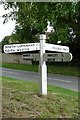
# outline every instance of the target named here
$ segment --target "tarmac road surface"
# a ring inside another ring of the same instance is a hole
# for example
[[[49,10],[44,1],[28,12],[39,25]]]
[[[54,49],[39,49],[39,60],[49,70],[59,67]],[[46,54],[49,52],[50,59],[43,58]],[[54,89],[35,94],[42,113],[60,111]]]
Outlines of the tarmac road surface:
[[[51,85],[57,86],[72,90],[77,91],[78,91],[78,82],[80,78],[79,77],[71,76],[62,75],[56,74],[48,74],[48,84]],[[39,82],[39,73],[38,72],[34,72],[26,71],[18,70],[6,68],[1,68],[0,66],[0,76],[4,76],[13,78],[21,80],[31,81],[35,82]]]

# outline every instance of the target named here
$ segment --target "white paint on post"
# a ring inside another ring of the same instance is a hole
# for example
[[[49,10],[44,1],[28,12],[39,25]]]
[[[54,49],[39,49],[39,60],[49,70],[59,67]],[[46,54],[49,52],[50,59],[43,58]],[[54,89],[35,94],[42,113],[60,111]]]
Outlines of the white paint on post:
[[[40,91],[43,95],[47,95],[47,70],[46,61],[44,61],[43,56],[44,58],[45,50],[45,45],[46,35],[45,34],[41,34],[40,37],[40,61],[38,62],[40,62],[39,66],[40,80]]]

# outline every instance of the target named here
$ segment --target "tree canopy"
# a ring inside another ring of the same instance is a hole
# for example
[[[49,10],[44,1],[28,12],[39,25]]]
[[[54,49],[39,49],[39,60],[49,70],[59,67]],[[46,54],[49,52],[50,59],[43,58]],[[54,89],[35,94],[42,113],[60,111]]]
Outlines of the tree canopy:
[[[68,40],[69,40],[69,34],[71,30],[73,30],[73,34],[77,34],[78,29],[79,15],[79,3],[66,3],[68,2],[62,3],[57,3],[49,2],[45,3],[45,2],[40,3],[36,3],[22,2],[22,3],[18,2],[4,3],[4,8],[7,9],[11,8],[14,10],[8,14],[7,14],[2,17],[5,17],[5,23],[10,17],[13,21],[15,18],[16,22],[16,24],[15,31],[16,29],[16,34],[20,35],[22,42],[26,42],[35,41],[37,40],[37,37],[35,35],[42,32],[46,28],[47,24],[47,21],[50,21],[53,26],[55,30],[55,33],[50,36],[53,36],[49,38],[51,38],[50,41],[54,43],[55,42],[59,40],[62,40],[60,41],[64,42]]]
[[[4,1],[3,6],[4,4],[4,9],[7,9],[12,8],[12,11],[10,13],[3,16],[5,18],[4,22],[8,22],[6,21],[11,18],[12,20],[16,20],[15,34],[17,34],[14,36],[18,36],[20,44],[21,43],[30,42],[34,42],[38,41],[38,34],[39,34],[45,31],[45,29],[47,26],[47,21],[50,21],[51,25],[54,27],[55,31],[55,33],[51,33],[53,34],[49,35],[49,39],[46,41],[52,43],[57,43],[57,41],[62,41],[62,44],[67,44],[71,45],[73,44],[78,46],[78,47],[80,51],[80,44],[79,46],[80,40],[80,6],[80,2],[76,3],[70,2],[39,2],[41,3],[36,2],[32,3],[33,2],[11,2],[5,3]]]

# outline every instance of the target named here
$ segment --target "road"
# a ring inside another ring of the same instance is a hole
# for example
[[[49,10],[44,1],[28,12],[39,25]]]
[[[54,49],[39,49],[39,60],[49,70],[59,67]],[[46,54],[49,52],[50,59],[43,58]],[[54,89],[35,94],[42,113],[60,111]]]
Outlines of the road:
[[[72,76],[68,76],[56,74],[48,74],[48,84],[51,85],[62,87],[68,89],[75,91],[78,91],[78,83],[79,77]],[[1,68],[0,66],[0,76],[5,76],[18,79],[23,80],[37,82],[39,82],[39,74],[36,72],[25,71],[19,70],[10,69],[6,68]]]

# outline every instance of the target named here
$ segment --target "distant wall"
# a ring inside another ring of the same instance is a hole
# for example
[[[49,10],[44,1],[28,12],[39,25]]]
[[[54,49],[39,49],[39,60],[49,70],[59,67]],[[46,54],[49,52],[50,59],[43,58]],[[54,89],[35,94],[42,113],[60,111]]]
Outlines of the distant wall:
[[[33,63],[29,60],[23,60],[22,55],[14,54],[10,54],[0,53],[0,62],[5,63],[16,63],[27,64],[31,64]]]

